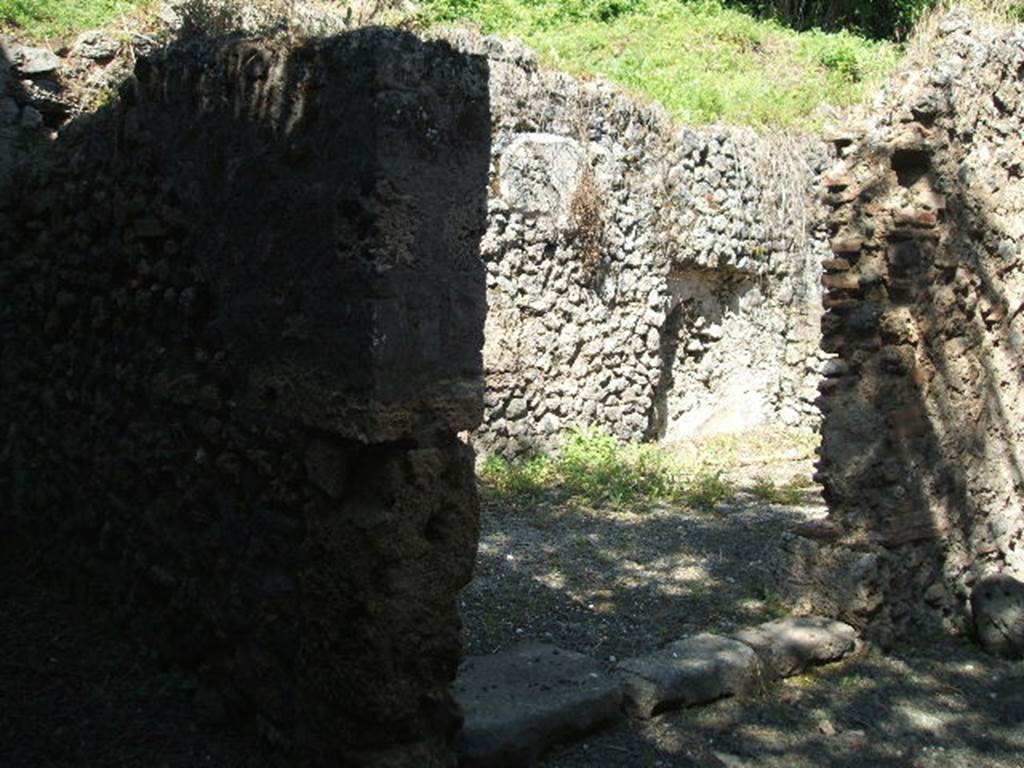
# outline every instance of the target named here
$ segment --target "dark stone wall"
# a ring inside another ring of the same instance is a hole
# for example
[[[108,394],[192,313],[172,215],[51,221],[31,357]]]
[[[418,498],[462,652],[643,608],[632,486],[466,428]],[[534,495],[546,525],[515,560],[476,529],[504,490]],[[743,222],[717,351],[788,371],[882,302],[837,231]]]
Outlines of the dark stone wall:
[[[825,415],[820,475],[830,509],[829,521],[790,541],[797,566],[791,576],[813,608],[846,618],[879,642],[976,632],[984,641],[989,621],[1015,629],[1024,648],[1024,602],[1004,590],[979,588],[984,583],[1012,583],[1024,578],[1024,312],[1024,190],[1021,131],[1024,120],[1024,33],[987,30],[957,14],[943,21],[940,40],[926,62],[914,62],[883,96],[876,113],[860,127],[834,135],[842,160],[825,178],[832,207],[832,257],[825,262],[823,347],[837,356],[827,364],[820,401]],[[1000,601],[1002,616],[989,615],[990,601]]]
[[[307,765],[448,766],[460,714],[448,692],[461,652],[455,594],[470,578],[478,534],[472,453],[457,435],[478,425],[482,414],[481,353],[486,302],[479,242],[485,224],[490,132],[486,61],[397,31],[372,29],[296,46],[273,40],[188,41],[139,63],[119,102],[66,128],[57,141],[19,170],[0,204],[0,537],[7,552],[33,550],[85,600],[115,605],[128,627],[170,661],[198,668],[213,695]]]

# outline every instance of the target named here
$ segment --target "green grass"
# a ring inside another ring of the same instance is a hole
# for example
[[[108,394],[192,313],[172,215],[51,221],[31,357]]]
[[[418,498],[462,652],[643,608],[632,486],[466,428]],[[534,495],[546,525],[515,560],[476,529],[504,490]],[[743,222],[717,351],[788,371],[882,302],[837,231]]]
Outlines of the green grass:
[[[66,35],[88,29],[103,27],[149,4],[152,0],[0,0],[0,29],[13,32],[20,38],[32,40],[42,40]]]
[[[488,33],[519,37],[539,52],[545,65],[586,77],[601,76],[642,98],[661,104],[681,122],[693,124],[723,123],[775,128],[818,129],[828,116],[823,106],[843,107],[867,99],[900,62],[904,48],[891,42],[871,40],[851,30],[828,33],[817,30],[798,32],[775,20],[759,17],[723,0],[422,0],[416,19],[419,24],[468,22]],[[66,36],[88,28],[102,27],[151,4],[152,0],[0,0],[0,31],[14,32],[20,39],[37,40]],[[1024,0],[960,0],[975,7],[999,6],[988,15],[1024,19]],[[318,0],[319,4],[345,12],[350,0]],[[391,22],[413,23],[395,10]],[[258,0],[287,7],[286,0]],[[394,0],[382,0],[381,8],[394,6]]]
[[[564,3],[549,0],[425,0],[426,13],[432,21],[466,20],[477,24],[484,32],[519,37],[539,51],[546,65],[580,74],[602,76],[641,96],[660,103],[682,122],[699,124],[717,122],[774,127],[815,128],[822,122],[821,104],[844,106],[863,100],[892,71],[900,59],[902,49],[895,44],[870,40],[853,33],[796,32],[773,20],[762,19],[711,0],[573,0]]]
[[[806,482],[791,481],[782,485],[777,484],[774,480],[765,476],[759,476],[754,479],[753,486],[749,489],[752,495],[761,500],[771,504],[790,506],[800,505],[804,501]]]
[[[731,482],[723,478],[721,471],[712,471],[705,468],[701,468],[691,474],[681,489],[679,499],[689,507],[700,510],[709,511],[716,509],[718,505],[727,503],[733,499],[736,489]]]
[[[559,451],[510,462],[494,455],[484,462],[480,475],[485,492],[521,501],[536,501],[547,499],[557,502],[571,501],[593,506],[606,505],[639,509],[658,501],[673,501],[696,509],[710,510],[732,498],[735,488],[722,477],[721,471],[712,471],[703,466],[684,463],[664,449],[649,444],[625,444],[597,430],[582,430],[569,433]]]

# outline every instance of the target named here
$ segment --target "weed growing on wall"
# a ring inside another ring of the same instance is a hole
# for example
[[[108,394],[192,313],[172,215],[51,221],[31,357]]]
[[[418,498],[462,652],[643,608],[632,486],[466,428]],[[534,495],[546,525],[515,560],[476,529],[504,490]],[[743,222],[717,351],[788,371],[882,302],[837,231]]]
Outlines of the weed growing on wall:
[[[912,25],[929,7],[938,12],[962,4],[987,21],[1024,21],[1024,0],[889,0],[879,3],[856,0],[828,4],[817,0],[423,0],[414,7],[399,0],[190,0],[182,5],[187,22],[209,34],[242,29],[250,33],[283,30],[298,36],[327,35],[369,24],[386,24],[424,30],[433,25],[468,22],[488,33],[518,37],[537,50],[548,65],[582,75],[598,75],[665,106],[676,117],[687,123],[721,122],[776,127],[819,128],[823,121],[822,105],[842,107],[867,99],[901,61],[903,50],[898,44],[866,38],[864,29],[882,37],[907,39]],[[0,30],[30,40],[66,36],[88,28],[106,27],[134,14],[144,19],[157,0],[0,0]],[[918,28],[929,25],[926,13]]]
[[[602,259],[603,225],[601,215],[600,192],[593,169],[587,165],[570,202],[570,213],[576,229],[578,252],[583,264],[585,274],[589,280],[594,280],[598,276]]]

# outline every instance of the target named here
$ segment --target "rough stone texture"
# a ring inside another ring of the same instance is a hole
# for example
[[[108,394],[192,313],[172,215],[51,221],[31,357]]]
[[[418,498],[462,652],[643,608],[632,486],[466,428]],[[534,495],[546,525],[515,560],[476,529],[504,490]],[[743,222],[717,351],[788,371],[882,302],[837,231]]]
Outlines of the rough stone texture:
[[[62,59],[48,49],[18,45],[8,41],[0,41],[0,45],[4,50],[4,55],[20,74],[28,76],[35,76],[52,73],[60,68]]]
[[[451,766],[460,713],[448,690],[461,654],[455,595],[471,576],[478,526],[471,450],[455,436],[480,422],[485,283],[478,247],[485,224],[489,137],[486,61],[394,31],[370,30],[296,47],[272,41],[185,42],[140,63],[121,103],[68,127],[0,200],[0,536],[3,547],[35,547],[83,601],[111,600],[131,630],[171,662],[197,667],[209,685],[206,707],[240,714],[303,765]]]
[[[581,654],[538,643],[525,643],[498,654],[468,659],[461,668],[454,689],[455,696],[465,712],[466,720],[458,741],[459,765],[468,768],[507,768],[530,765],[550,747],[579,738],[616,721],[621,716],[622,684],[603,669],[598,662]]]
[[[16,140],[19,134],[18,125],[21,119],[21,106],[16,98],[20,90],[13,71],[9,48],[0,36],[0,194],[7,194],[17,149]]]
[[[669,708],[706,703],[726,696],[743,694],[752,688],[760,677],[758,656],[750,646],[736,640],[710,634],[703,634],[673,643],[652,654],[624,661],[617,668],[623,679],[625,694],[624,707],[629,714],[643,718],[648,718]]]
[[[100,62],[108,61],[116,56],[120,52],[121,42],[99,30],[93,30],[82,33],[78,36],[70,51],[70,56],[81,57]]]
[[[786,618],[745,629],[732,636],[755,650],[761,663],[762,674],[767,679],[781,679],[801,673],[810,667],[837,661],[853,652],[857,646],[857,634],[854,628],[846,624],[821,617],[810,616]]]
[[[939,46],[882,94],[865,125],[834,136],[843,158],[826,177],[835,257],[826,266],[822,345],[839,356],[821,385],[824,426],[820,469],[836,541],[791,538],[789,581],[803,608],[841,618],[867,630],[868,637],[884,644],[900,636],[969,631],[971,586],[992,573],[1024,575],[1024,474],[1024,357],[1024,139],[1024,28],[1005,33],[973,26],[967,17],[956,13],[945,21]]]
[[[511,455],[551,446],[571,427],[596,425],[626,440],[652,439],[743,428],[768,420],[817,428],[816,383],[824,353],[819,350],[820,264],[829,248],[815,178],[831,162],[826,144],[814,138],[763,136],[744,129],[676,129],[662,112],[627,98],[609,86],[539,69],[533,54],[512,43],[456,32],[449,35],[460,48],[487,55],[490,63],[493,135],[488,231],[482,248],[488,271],[488,313],[485,355],[488,388],[485,422],[473,439],[485,451]]]
[[[976,635],[985,649],[999,655],[1016,658],[1024,657],[1024,582],[1004,574],[1000,574],[982,578],[972,589],[971,605]]]

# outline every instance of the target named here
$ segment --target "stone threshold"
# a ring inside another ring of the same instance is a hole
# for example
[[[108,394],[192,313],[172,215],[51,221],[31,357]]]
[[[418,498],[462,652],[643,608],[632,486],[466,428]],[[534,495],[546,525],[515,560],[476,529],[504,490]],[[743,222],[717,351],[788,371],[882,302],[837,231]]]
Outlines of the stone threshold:
[[[824,617],[790,617],[751,627],[727,636],[705,633],[676,641],[655,652],[609,665],[582,654],[530,640],[493,655],[468,658],[461,667],[453,691],[466,716],[457,746],[461,768],[515,768],[532,765],[553,748],[611,726],[625,717],[648,719],[663,712],[755,692],[769,682],[800,674],[810,668],[842,660],[859,648],[860,642],[854,627]]]

